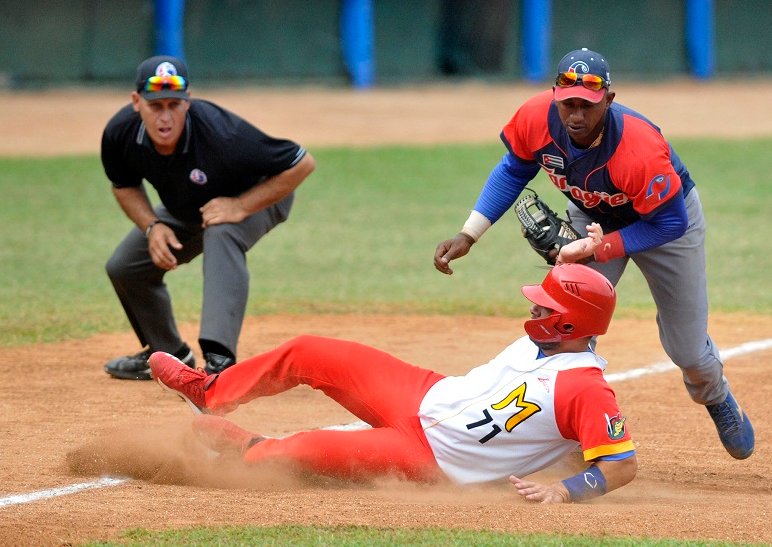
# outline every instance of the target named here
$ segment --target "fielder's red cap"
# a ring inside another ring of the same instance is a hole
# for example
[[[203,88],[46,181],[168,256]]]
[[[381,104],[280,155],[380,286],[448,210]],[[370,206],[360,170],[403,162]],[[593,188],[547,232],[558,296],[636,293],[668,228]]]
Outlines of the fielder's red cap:
[[[558,63],[558,79],[562,73],[575,73],[579,78],[574,86],[566,87],[561,87],[557,85],[554,88],[554,100],[560,101],[572,98],[580,98],[597,104],[604,98],[606,90],[610,84],[610,70],[607,62],[601,54],[585,48],[568,52]],[[584,74],[596,75],[603,79],[605,85],[602,89],[594,91],[583,86],[580,80]]]

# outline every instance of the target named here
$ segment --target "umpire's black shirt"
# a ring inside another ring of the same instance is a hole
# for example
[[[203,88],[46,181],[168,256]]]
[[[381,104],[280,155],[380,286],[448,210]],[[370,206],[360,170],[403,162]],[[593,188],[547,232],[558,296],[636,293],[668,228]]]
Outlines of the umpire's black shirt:
[[[187,115],[184,129],[174,154],[166,156],[157,153],[145,130],[145,125],[130,104],[121,109],[108,123],[102,135],[101,157],[105,173],[115,188],[142,186],[142,179],[147,180],[156,190],[162,202],[171,214],[183,221],[199,222],[203,219],[198,209],[215,197],[235,197],[267,178],[291,168],[306,154],[305,149],[292,141],[272,138],[238,116],[208,101],[192,100]]]

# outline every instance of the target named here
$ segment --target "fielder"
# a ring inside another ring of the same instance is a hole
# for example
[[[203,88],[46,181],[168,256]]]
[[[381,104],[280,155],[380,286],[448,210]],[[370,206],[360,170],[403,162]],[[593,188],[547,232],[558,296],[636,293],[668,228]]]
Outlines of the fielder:
[[[545,503],[577,502],[593,498],[631,482],[638,468],[634,447],[613,392],[602,375],[606,362],[588,347],[593,336],[606,333],[617,300],[613,286],[602,275],[583,265],[567,264],[554,267],[540,285],[523,286],[522,293],[534,303],[523,336],[490,361],[459,377],[447,376],[409,364],[374,348],[348,341],[309,336],[298,337],[268,352],[243,361],[215,376],[188,367],[171,355],[157,351],[149,359],[153,377],[164,387],[182,396],[199,414],[193,428],[204,442],[220,453],[236,453],[249,465],[278,461],[302,471],[351,480],[361,480],[392,473],[414,481],[433,482],[445,478],[461,485],[508,479],[526,500]],[[281,393],[302,383],[323,392],[373,428],[356,431],[313,430],[278,439],[251,433],[218,416],[256,398]],[[536,483],[522,478],[551,465],[579,448],[589,466],[577,475],[553,484]]]
[[[633,110],[614,102],[608,63],[599,53],[583,49],[570,52],[560,60],[554,87],[531,98],[519,108],[500,135],[508,151],[489,176],[470,215],[459,234],[437,245],[433,263],[440,272],[451,274],[450,261],[465,256],[475,242],[517,201],[522,191],[542,168],[555,186],[568,198],[568,218],[577,235],[548,220],[549,213],[536,211],[547,232],[556,234],[550,244],[534,241],[534,215],[522,214],[525,206],[517,208],[531,245],[549,261],[587,262],[616,285],[630,260],[634,261],[646,279],[656,306],[660,340],[668,356],[681,368],[686,389],[696,403],[705,405],[730,456],[739,459],[748,458],[754,451],[754,433],[752,425],[730,391],[719,352],[707,332],[708,311],[705,248],[705,220],[695,184],[682,161],[652,122]],[[557,255],[561,246],[571,240],[583,241],[582,250]]]

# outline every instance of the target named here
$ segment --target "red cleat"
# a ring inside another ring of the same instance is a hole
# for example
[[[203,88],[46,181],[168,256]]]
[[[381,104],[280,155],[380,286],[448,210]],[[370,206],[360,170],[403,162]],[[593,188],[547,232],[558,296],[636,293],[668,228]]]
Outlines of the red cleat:
[[[195,414],[209,413],[210,411],[206,409],[205,392],[211,383],[216,379],[217,375],[208,375],[203,371],[191,368],[172,355],[164,352],[153,352],[148,360],[153,377],[164,389],[180,396],[191,408]]]
[[[211,415],[197,415],[192,424],[193,430],[199,440],[209,448],[221,454],[242,455],[252,446],[266,438],[244,429],[224,418]]]

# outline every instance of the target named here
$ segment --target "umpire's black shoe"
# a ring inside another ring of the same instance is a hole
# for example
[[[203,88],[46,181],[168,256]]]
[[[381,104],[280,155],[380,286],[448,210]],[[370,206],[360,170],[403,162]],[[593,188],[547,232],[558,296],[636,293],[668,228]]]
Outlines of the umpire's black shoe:
[[[138,353],[133,355],[119,357],[107,363],[104,368],[105,372],[116,378],[131,380],[152,380],[150,367],[148,360],[152,352],[150,347]],[[182,349],[177,353],[182,355],[179,359],[189,367],[195,368],[195,358],[193,352],[187,345],[183,345]]]
[[[235,359],[233,357],[225,356],[214,353],[204,353],[205,365],[204,370],[209,375],[214,374],[218,374],[236,363]]]

